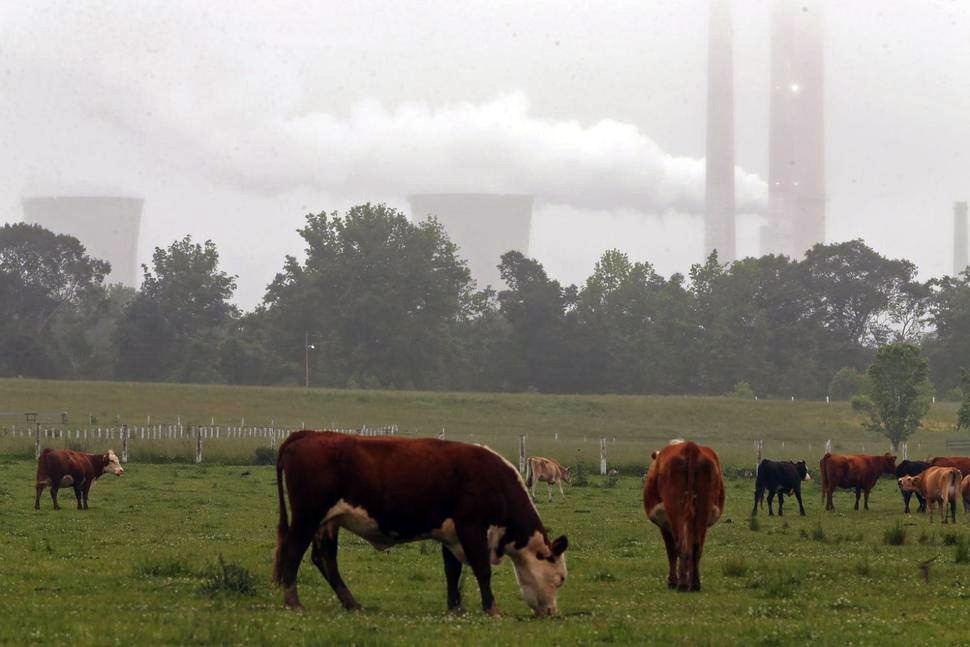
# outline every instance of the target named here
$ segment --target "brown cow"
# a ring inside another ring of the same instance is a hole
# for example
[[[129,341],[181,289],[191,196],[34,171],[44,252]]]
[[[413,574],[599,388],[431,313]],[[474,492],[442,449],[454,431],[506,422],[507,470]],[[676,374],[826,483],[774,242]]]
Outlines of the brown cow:
[[[930,467],[916,476],[903,476],[898,479],[899,486],[903,491],[920,492],[929,505],[929,520],[932,524],[934,505],[939,502],[941,506],[941,513],[942,523],[946,524],[948,508],[954,523],[956,522],[956,502],[960,492],[962,473],[954,467]]]
[[[337,563],[338,533],[342,526],[380,549],[411,541],[433,539],[442,544],[449,610],[461,609],[459,579],[463,564],[470,566],[478,582],[484,611],[494,616],[498,614],[491,588],[491,566],[509,554],[523,597],[536,615],[551,615],[557,611],[556,594],[566,577],[565,551],[569,543],[564,535],[550,542],[520,473],[505,459],[487,447],[434,439],[409,439],[394,437],[362,437],[304,430],[291,434],[279,449],[277,465],[279,520],[273,579],[283,587],[286,607],[301,608],[297,590],[296,575],[307,547],[312,543],[311,558],[347,610],[361,608],[340,576]],[[292,512],[288,522],[284,484]]]
[[[943,467],[952,467],[958,469],[963,474],[970,474],[970,457],[951,456],[949,457],[937,457],[931,458],[929,462],[932,466]]]
[[[547,491],[550,503],[552,500],[552,484],[558,484],[562,497],[565,498],[561,482],[570,482],[571,477],[569,468],[562,465],[554,459],[534,456],[527,460],[527,471],[526,484],[530,491],[533,499],[535,499],[535,486],[540,481],[545,481],[547,485]]]
[[[820,461],[820,468],[822,495],[826,510],[834,510],[833,495],[836,488],[855,489],[856,498],[855,510],[859,509],[860,493],[864,492],[864,509],[868,510],[868,496],[882,473],[895,475],[895,463],[896,457],[888,453],[881,455],[839,455],[826,453]]]
[[[72,486],[77,500],[77,509],[88,509],[88,498],[90,489],[94,483],[103,473],[108,472],[120,476],[125,472],[112,449],[103,454],[91,454],[68,450],[57,451],[46,448],[39,455],[36,477],[36,486],[35,509],[40,509],[40,497],[45,487],[50,487],[54,509],[60,509],[57,499],[57,494],[60,487]]]
[[[725,494],[719,458],[713,450],[690,441],[674,441],[663,449],[652,454],[653,461],[646,476],[644,490],[644,508],[649,519],[660,528],[668,556],[668,587],[684,591],[697,591],[701,588],[699,566],[707,531],[719,518],[724,508]]]
[[[963,478],[960,485],[960,491],[963,504],[964,513],[970,512],[970,474],[969,474]]]

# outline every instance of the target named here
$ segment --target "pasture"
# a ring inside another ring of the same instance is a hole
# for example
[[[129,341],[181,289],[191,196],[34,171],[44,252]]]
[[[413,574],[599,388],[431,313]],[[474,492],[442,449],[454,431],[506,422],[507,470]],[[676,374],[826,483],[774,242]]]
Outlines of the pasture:
[[[836,451],[886,451],[886,441],[860,429],[860,420],[845,404],[779,401],[746,402],[725,398],[439,394],[0,380],[2,409],[68,410],[74,420],[86,410],[103,420],[179,415],[186,423],[233,422],[297,426],[397,424],[406,435],[432,435],[445,426],[448,438],[489,443],[514,461],[519,434],[527,435],[529,453],[546,453],[591,470],[598,457],[598,438],[609,437],[610,464],[622,468],[619,478],[590,476],[587,487],[566,487],[567,500],[545,501],[545,485],[540,483],[538,509],[550,531],[569,535],[569,578],[559,595],[560,617],[534,621],[518,592],[508,559],[496,569],[492,582],[503,618],[489,619],[479,611],[477,586],[467,570],[462,589],[468,613],[458,616],[445,612],[445,586],[439,545],[425,541],[379,552],[347,532],[341,534],[340,569],[365,611],[347,614],[308,558],[299,572],[305,614],[286,612],[269,578],[275,539],[275,474],[272,467],[249,465],[256,442],[225,440],[208,448],[204,465],[189,464],[192,443],[134,442],[125,477],[104,476],[91,493],[91,511],[76,512],[69,490],[61,493],[62,511],[52,512],[46,493],[39,512],[33,511],[33,445],[20,438],[0,438],[0,521],[4,538],[0,577],[0,643],[299,644],[562,644],[600,642],[647,644],[876,644],[963,640],[970,617],[970,522],[959,509],[957,525],[930,525],[922,514],[904,518],[896,484],[885,476],[871,496],[871,512],[853,512],[849,493],[836,494],[836,513],[823,513],[817,480],[805,486],[806,518],[790,500],[784,519],[761,514],[749,521],[755,481],[743,474],[754,466],[753,440],[764,439],[766,458],[806,458],[815,477],[823,440],[831,437]],[[713,445],[726,467],[727,510],[709,534],[701,567],[703,590],[695,595],[666,590],[666,559],[658,531],[645,518],[641,504],[642,473],[652,449],[679,435]],[[936,405],[924,429],[910,443],[910,456],[942,452],[952,429],[953,405]],[[931,558],[927,582],[919,566]]]

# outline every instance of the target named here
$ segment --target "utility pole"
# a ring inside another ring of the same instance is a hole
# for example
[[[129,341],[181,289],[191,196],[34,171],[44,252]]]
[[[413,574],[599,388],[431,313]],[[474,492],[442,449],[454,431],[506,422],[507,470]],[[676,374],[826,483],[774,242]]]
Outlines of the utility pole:
[[[309,390],[309,378],[310,374],[309,355],[310,351],[314,349],[314,346],[310,344],[309,339],[309,333],[307,330],[305,333],[305,388]]]

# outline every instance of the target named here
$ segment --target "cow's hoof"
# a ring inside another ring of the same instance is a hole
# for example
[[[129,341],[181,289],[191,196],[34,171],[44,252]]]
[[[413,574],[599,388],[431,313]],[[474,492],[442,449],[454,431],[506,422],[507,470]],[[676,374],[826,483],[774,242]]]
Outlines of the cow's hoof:
[[[296,612],[301,612],[305,611],[304,606],[298,602],[292,603],[286,602],[288,603],[284,603],[284,608]]]
[[[494,618],[501,618],[501,613],[498,608],[497,605],[493,605],[493,606],[489,608],[484,610],[487,615]]]
[[[668,580],[667,585],[669,589],[673,590],[677,588],[677,582],[673,580]]]
[[[689,585],[678,585],[677,589],[679,593],[680,592],[690,592],[691,589]]]
[[[449,607],[448,612],[455,615],[466,615],[466,610],[463,606],[459,605],[453,607]]]

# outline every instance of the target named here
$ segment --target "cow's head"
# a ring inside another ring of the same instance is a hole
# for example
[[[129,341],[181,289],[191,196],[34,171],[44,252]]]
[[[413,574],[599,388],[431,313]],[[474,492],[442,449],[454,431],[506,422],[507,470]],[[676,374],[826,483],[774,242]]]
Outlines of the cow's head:
[[[897,480],[900,489],[905,492],[912,492],[921,489],[923,475],[921,474],[916,476],[905,476],[901,477]]]
[[[121,467],[119,459],[113,450],[109,449],[106,453],[102,455],[102,463],[104,472],[109,472],[117,476],[121,476],[125,470]]]
[[[550,543],[543,533],[537,531],[530,538],[527,544],[519,549],[513,544],[508,546],[507,551],[513,562],[516,577],[525,601],[538,617],[557,614],[557,591],[566,580],[567,572],[564,552],[569,545],[565,534]]]
[[[561,475],[562,480],[568,483],[571,483],[571,468],[563,466],[562,470]]]
[[[802,481],[811,481],[812,479],[807,469],[806,461],[800,460],[795,463],[797,472],[799,476]]]
[[[897,457],[887,452],[883,456],[884,461],[883,468],[883,473],[891,474],[895,475],[895,471],[896,467],[895,462]]]

